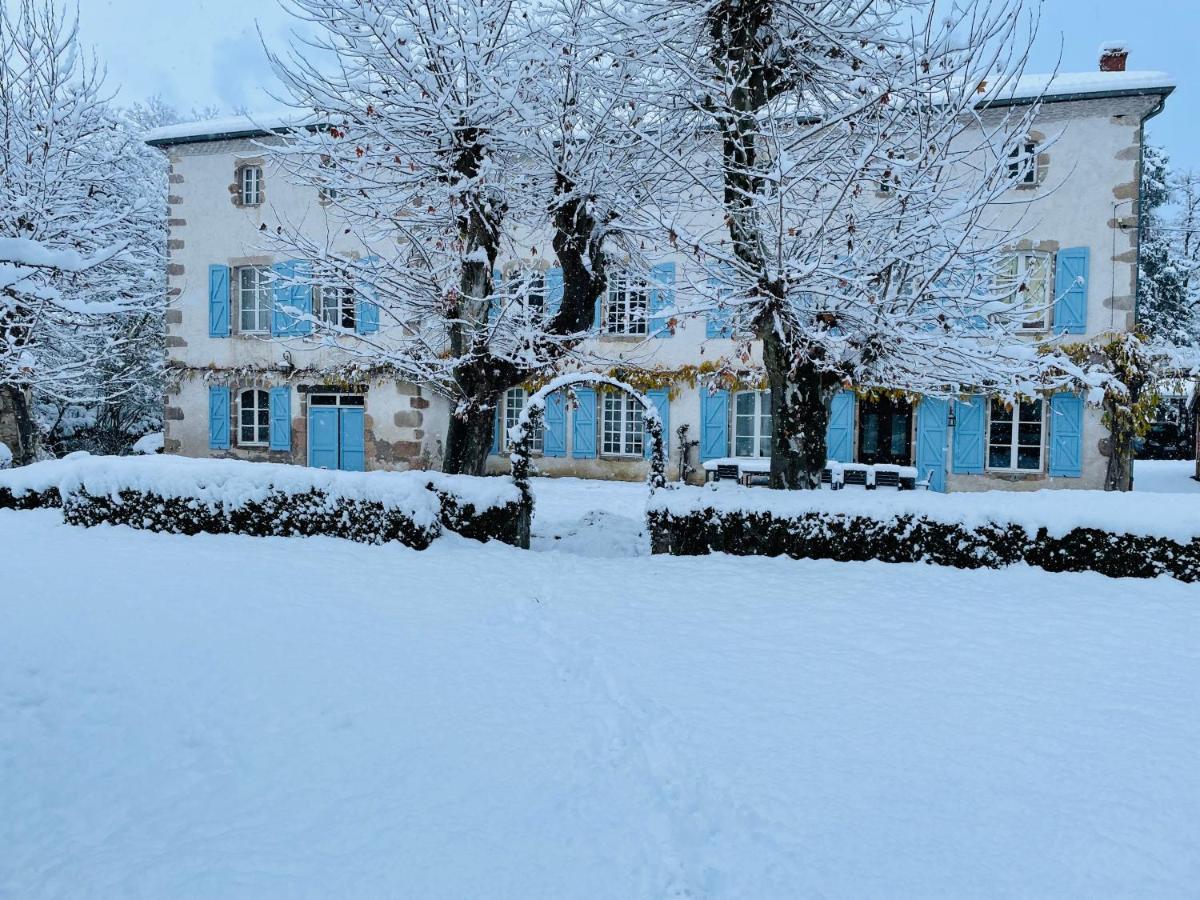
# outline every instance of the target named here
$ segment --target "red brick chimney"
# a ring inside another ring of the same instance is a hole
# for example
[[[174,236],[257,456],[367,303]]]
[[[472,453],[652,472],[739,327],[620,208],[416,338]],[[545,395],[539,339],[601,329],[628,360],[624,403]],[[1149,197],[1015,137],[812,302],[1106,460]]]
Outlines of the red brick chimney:
[[[1128,46],[1123,42],[1111,42],[1101,46],[1099,64],[1101,72],[1125,72],[1129,53]]]

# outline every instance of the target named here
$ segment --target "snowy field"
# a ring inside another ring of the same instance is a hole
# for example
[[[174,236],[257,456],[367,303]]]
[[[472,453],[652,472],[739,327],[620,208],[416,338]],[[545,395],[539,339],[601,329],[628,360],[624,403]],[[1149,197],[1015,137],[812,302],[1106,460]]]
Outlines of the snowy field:
[[[160,535],[117,528],[68,529],[54,512],[0,512],[0,897],[244,897],[583,898],[1000,897],[1187,897],[1200,881],[1200,588],[1169,580],[1139,581],[1018,569],[971,572],[922,566],[710,557],[679,559],[644,556],[642,485],[540,480],[535,554],[446,536],[425,553],[335,540]]]

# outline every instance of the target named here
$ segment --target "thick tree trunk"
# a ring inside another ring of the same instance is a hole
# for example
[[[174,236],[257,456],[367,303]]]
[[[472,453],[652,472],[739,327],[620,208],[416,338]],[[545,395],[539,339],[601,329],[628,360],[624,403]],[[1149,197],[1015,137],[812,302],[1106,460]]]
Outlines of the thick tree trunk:
[[[0,384],[0,441],[8,446],[13,455],[14,465],[27,465],[35,460],[37,449],[37,432],[25,391],[14,385]]]
[[[764,360],[770,390],[773,433],[770,478],[770,487],[780,489],[819,489],[826,458],[825,436],[828,413],[822,375],[814,366],[807,365],[795,370],[791,368],[782,341],[771,332],[763,336]]]
[[[502,394],[498,390],[487,395],[474,397],[470,404],[472,411],[462,416],[452,414],[449,422],[443,471],[456,474],[485,475],[486,463],[493,441],[495,422],[495,410]]]

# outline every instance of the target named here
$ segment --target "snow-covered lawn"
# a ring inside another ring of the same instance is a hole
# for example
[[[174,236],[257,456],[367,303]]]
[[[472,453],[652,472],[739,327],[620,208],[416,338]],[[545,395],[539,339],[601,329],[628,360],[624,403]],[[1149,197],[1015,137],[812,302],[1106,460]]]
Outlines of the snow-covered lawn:
[[[1188,896],[1200,879],[1200,589],[1170,580],[1127,581],[1026,569],[968,572],[937,567],[752,558],[638,556],[643,486],[539,481],[538,553],[444,537],[424,552],[335,540],[162,535],[117,528],[69,529],[51,511],[0,514],[0,897],[110,897],[721,898],[1051,896]]]

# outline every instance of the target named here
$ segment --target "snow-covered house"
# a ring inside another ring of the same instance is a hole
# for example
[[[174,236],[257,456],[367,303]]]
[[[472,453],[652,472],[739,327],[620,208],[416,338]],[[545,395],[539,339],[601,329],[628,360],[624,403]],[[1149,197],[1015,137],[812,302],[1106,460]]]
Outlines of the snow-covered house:
[[[313,314],[365,335],[379,332],[378,311],[348,293],[298,298],[271,271],[286,275],[297,262],[264,254],[265,231],[286,220],[321,234],[328,222],[317,190],[290,182],[271,167],[262,147],[286,121],[242,118],[162,129],[148,138],[170,158],[168,352],[173,374],[166,400],[165,452],[194,456],[232,456],[355,470],[438,466],[448,417],[446,403],[427,389],[357,365],[352,340],[340,348],[305,338],[305,330],[280,309],[312,303]],[[1174,86],[1163,73],[1124,71],[1123,55],[1107,53],[1097,73],[1027,78],[1002,104],[1043,103],[1034,128],[1010,156],[1021,175],[1013,216],[1012,274],[1028,291],[1028,335],[1073,342],[1134,327],[1137,273],[1139,173],[1145,122],[1160,111]],[[1099,412],[1069,393],[1010,407],[983,397],[950,400],[860,396],[846,390],[834,398],[828,435],[829,456],[843,462],[913,466],[938,490],[1103,486],[1108,436]],[[700,363],[733,355],[736,345],[718,317],[684,319],[672,327],[658,314],[690,283],[686,257],[664,254],[653,270],[655,288],[616,273],[597,305],[596,338],[608,357],[666,371],[693,372]],[[604,478],[641,479],[646,468],[640,408],[625,396],[579,390],[573,404],[553,397],[535,447],[541,472]],[[708,391],[683,378],[650,392],[666,423],[672,472],[680,461],[678,426],[688,424],[694,463],[730,458],[753,470],[769,452],[770,409],[763,391]],[[514,385],[496,414],[499,425],[513,425],[528,395]],[[551,264],[538,267],[547,305],[561,288],[561,273]],[[500,426],[489,467],[498,472],[508,466]],[[352,256],[362,248],[340,247],[332,229],[331,247]]]

